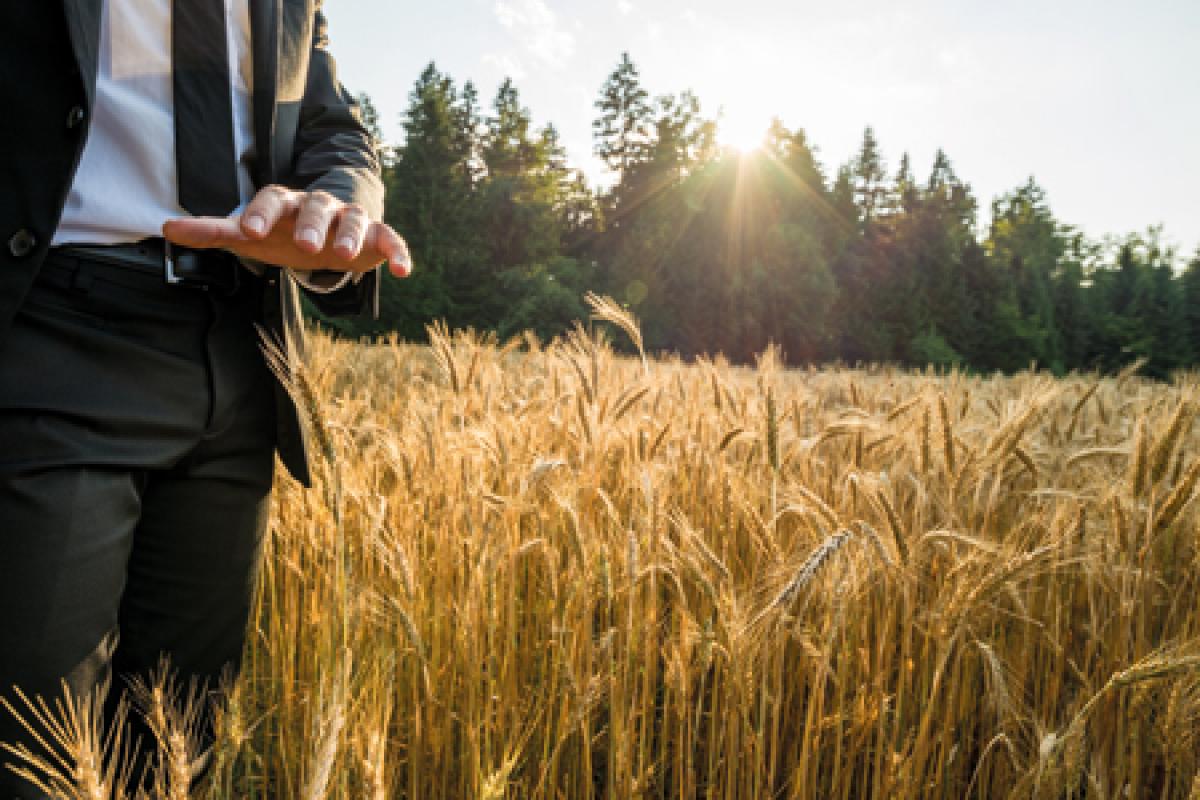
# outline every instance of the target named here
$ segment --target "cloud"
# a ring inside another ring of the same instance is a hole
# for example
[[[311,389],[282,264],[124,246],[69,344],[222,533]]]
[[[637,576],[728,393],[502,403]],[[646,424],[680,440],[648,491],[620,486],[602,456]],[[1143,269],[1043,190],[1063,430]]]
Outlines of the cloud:
[[[628,0],[618,0],[617,5],[618,10],[622,15],[627,16],[634,10],[634,4]]]
[[[497,0],[493,9],[499,22],[513,33],[529,53],[544,63],[554,66],[561,66],[574,54],[576,44],[574,35],[561,26],[557,16],[547,5],[545,0]]]
[[[519,59],[511,55],[495,53],[487,53],[481,58],[484,64],[493,68],[501,74],[516,81],[520,81],[526,76],[527,72]]]

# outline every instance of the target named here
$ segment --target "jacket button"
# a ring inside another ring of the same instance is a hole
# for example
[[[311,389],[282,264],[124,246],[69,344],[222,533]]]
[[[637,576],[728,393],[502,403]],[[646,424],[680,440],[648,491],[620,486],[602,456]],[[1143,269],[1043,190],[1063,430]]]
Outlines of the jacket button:
[[[86,118],[86,112],[82,106],[74,106],[68,113],[66,124],[68,129],[74,129],[80,126]]]
[[[8,248],[10,253],[16,258],[24,258],[34,251],[37,245],[37,239],[28,229],[23,229],[16,232],[8,241]]]

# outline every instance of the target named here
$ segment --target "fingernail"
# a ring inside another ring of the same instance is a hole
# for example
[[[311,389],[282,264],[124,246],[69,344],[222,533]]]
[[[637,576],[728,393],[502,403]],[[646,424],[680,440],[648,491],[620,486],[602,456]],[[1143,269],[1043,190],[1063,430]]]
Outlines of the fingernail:
[[[392,261],[393,271],[404,277],[408,276],[412,271],[412,264],[410,254],[405,250],[398,254]]]
[[[318,232],[313,228],[303,228],[298,234],[298,240],[315,248],[319,248],[321,243]]]
[[[259,235],[265,233],[266,227],[266,222],[264,218],[260,216],[255,215],[247,218],[246,225],[250,232]]]
[[[353,255],[355,242],[352,237],[347,236],[339,239],[336,244],[336,249],[340,250],[349,255]]]

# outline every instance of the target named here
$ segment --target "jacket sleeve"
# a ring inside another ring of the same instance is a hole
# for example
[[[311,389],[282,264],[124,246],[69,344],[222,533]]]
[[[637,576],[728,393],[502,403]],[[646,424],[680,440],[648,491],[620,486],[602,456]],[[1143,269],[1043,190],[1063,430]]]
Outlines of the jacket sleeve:
[[[328,50],[327,22],[318,5],[315,15],[309,68],[295,144],[295,160],[292,172],[292,188],[310,191],[323,190],[345,202],[360,204],[374,222],[382,219],[384,191],[377,145],[364,123],[359,105],[338,81],[334,61]],[[308,291],[308,296],[322,313],[336,316],[369,313],[377,317],[380,270],[375,270],[333,292]]]

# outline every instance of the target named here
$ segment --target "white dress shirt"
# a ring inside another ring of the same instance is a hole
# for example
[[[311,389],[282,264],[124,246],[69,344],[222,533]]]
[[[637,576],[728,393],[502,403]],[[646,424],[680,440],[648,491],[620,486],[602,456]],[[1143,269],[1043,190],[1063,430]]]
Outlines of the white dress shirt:
[[[53,244],[121,244],[161,235],[165,221],[189,215],[178,202],[171,44],[171,0],[102,0],[101,24],[96,92],[88,137]],[[255,194],[249,167],[255,155],[252,100],[253,72],[249,0],[225,0],[235,143],[242,208]],[[311,288],[329,292],[346,284],[349,274],[300,275],[300,280]]]

